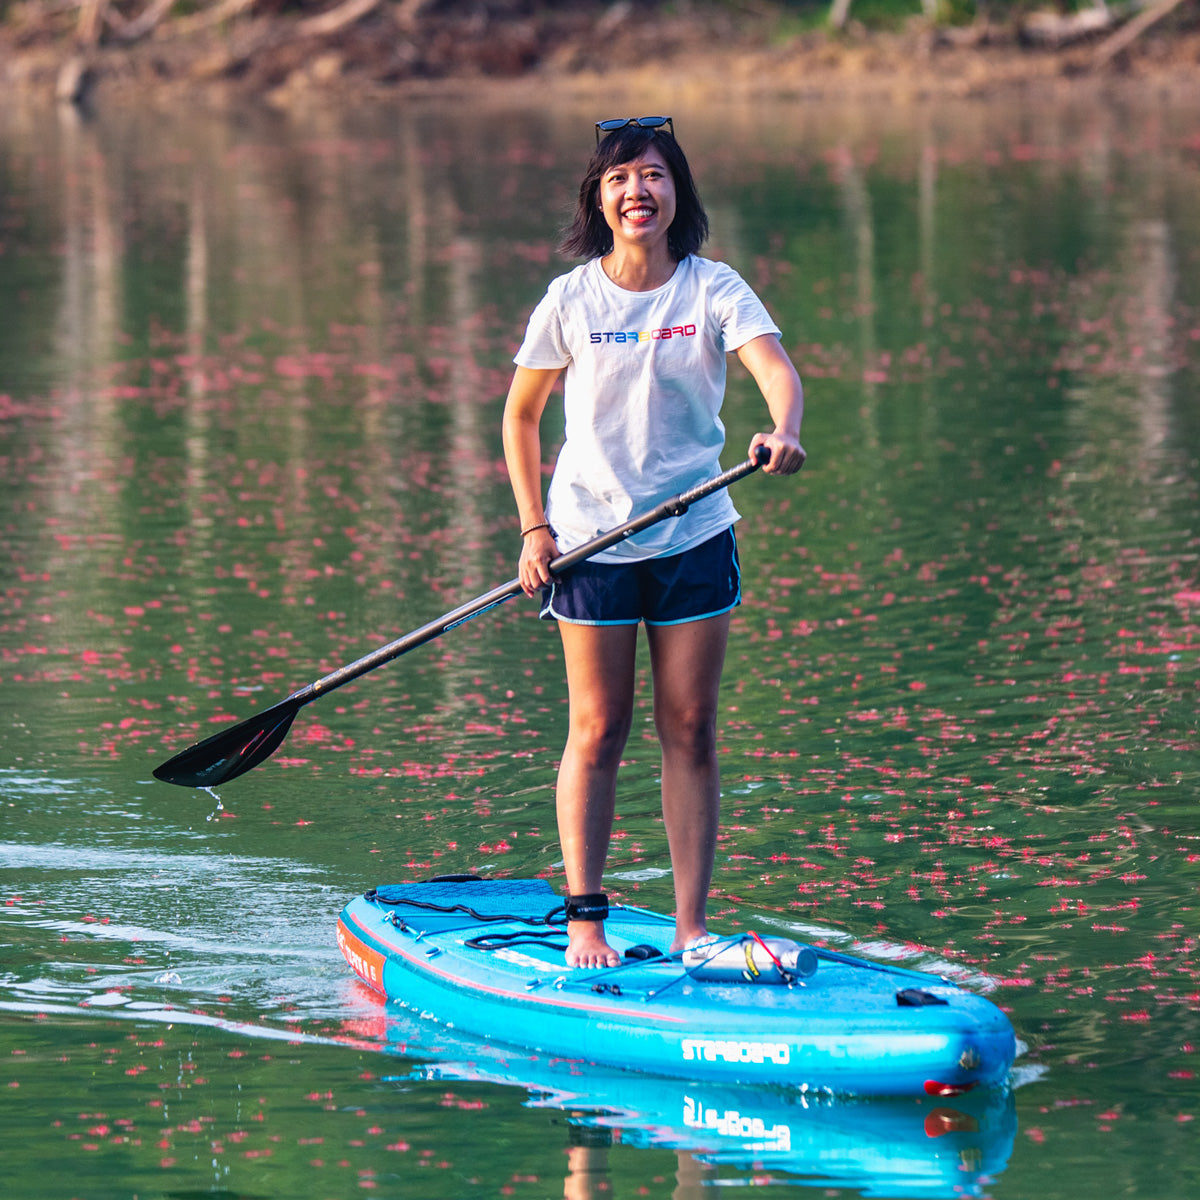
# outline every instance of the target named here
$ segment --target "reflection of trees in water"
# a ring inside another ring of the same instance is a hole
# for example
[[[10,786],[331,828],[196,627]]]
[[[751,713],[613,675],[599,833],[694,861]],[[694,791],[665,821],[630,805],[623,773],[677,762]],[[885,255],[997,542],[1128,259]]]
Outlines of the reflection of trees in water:
[[[110,176],[110,165],[90,127],[71,108],[58,109],[58,162],[62,187],[62,270],[54,352],[59,365],[66,420],[63,435],[65,496],[98,466],[106,471],[119,456],[119,442],[112,422],[118,406],[111,392],[96,386],[96,381],[119,356],[117,345],[121,327],[120,297],[124,284],[126,244],[120,210],[125,198]]]
[[[511,571],[496,425],[512,352],[526,313],[560,265],[544,253],[571,204],[574,176],[587,155],[588,106],[476,113],[430,102],[388,112],[257,115],[239,122],[201,114],[107,114],[93,122],[8,111],[0,136],[17,148],[7,172],[40,206],[29,230],[56,229],[32,249],[57,277],[50,371],[63,419],[38,432],[62,472],[40,481],[68,526],[82,519],[133,546],[153,540],[162,572],[178,575],[196,608],[212,587],[237,624],[280,626],[287,608],[341,611],[324,663],[358,639],[413,626]],[[864,113],[782,103],[767,123],[758,107],[734,104],[687,114],[680,128],[710,206],[718,249],[759,286],[810,374],[810,429],[822,430],[830,404],[851,405],[837,432],[854,438],[853,454],[815,452],[814,469],[834,460],[847,488],[883,488],[900,504],[914,485],[908,458],[953,458],[968,423],[1038,433],[1057,412],[1097,460],[1112,456],[1095,431],[1125,423],[1150,473],[1173,471],[1166,448],[1179,438],[1178,369],[1189,352],[1185,314],[1195,302],[1179,264],[1196,234],[1189,197],[1196,179],[1171,116],[1113,109],[1024,111],[985,105]],[[760,402],[736,384],[727,422],[740,445],[761,420]],[[1028,346],[1065,384],[1029,400]],[[258,580],[250,595],[237,596],[213,572],[232,556]],[[1063,448],[1023,437],[1022,463],[1037,457],[1038,477]],[[1102,376],[1082,352],[1099,333],[1110,340]],[[40,293],[13,313],[18,339],[41,305]],[[470,640],[461,634],[446,654],[449,684]],[[113,545],[79,551],[103,577]]]

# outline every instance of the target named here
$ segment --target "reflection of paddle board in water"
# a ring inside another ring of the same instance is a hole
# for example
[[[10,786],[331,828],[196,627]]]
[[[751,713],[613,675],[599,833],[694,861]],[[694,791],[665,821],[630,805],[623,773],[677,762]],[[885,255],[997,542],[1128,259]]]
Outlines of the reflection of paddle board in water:
[[[878,965],[835,953],[746,933],[683,956],[666,954],[675,925],[668,916],[614,904],[605,927],[609,943],[624,957],[621,967],[603,970],[569,969],[564,966],[565,930],[560,902],[546,880],[484,880],[457,877],[376,889],[347,903],[338,922],[338,942],[352,969],[373,988],[424,1016],[475,1036],[550,1054],[665,1076],[825,1089],[843,1094],[951,1096],[1006,1081],[1015,1054],[1015,1038],[1008,1018],[989,1001],[936,976]]]
[[[1008,1164],[1016,1132],[1015,1102],[1011,1089],[983,1088],[956,1098],[840,1099],[823,1092],[667,1078],[525,1052],[471,1038],[391,1005],[383,1012],[381,1033],[395,1052],[410,1059],[430,1059],[390,1078],[407,1089],[415,1079],[515,1085],[529,1092],[528,1106],[563,1111],[572,1130],[565,1139],[572,1145],[603,1146],[617,1141],[623,1146],[688,1151],[704,1164],[794,1176],[794,1182],[816,1187],[850,1187],[866,1196],[947,1199],[985,1195]]]

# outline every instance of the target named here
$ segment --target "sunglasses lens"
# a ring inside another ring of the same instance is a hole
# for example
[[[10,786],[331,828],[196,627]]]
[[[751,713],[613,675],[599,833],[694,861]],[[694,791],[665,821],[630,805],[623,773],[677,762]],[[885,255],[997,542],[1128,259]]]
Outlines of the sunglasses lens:
[[[674,137],[672,117],[666,116],[645,116],[638,118],[618,118],[601,120],[595,123],[596,139],[598,145],[602,137],[632,125],[643,128],[655,129],[666,126],[669,132]]]

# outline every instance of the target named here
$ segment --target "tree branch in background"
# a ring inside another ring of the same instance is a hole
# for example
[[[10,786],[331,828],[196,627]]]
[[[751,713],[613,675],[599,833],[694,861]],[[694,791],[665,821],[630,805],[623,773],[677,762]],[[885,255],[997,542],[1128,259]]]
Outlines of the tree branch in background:
[[[1160,2],[1146,9],[1102,43],[1092,61],[1092,69],[1101,69],[1109,63],[1144,32],[1176,8],[1184,0],[1160,0]]]
[[[299,33],[304,36],[317,37],[329,36],[356,22],[370,13],[378,6],[381,0],[344,0],[341,4],[331,10],[301,21],[298,26]]]
[[[151,0],[140,15],[129,20],[125,20],[111,8],[105,13],[105,21],[119,41],[129,43],[139,40],[151,33],[163,18],[167,16],[177,0]]]
[[[1103,0],[1098,0],[1088,7],[1066,13],[1047,10],[1032,12],[1020,22],[1019,33],[1021,40],[1032,45],[1051,48],[1062,48],[1078,41],[1093,37],[1115,25],[1118,17]]]
[[[108,0],[83,0],[76,32],[76,43],[83,49],[93,49],[99,42],[108,5]]]
[[[213,6],[184,17],[178,18],[172,23],[172,32],[180,34],[186,34],[218,24],[231,19],[253,8],[257,0],[221,0]]]
[[[848,19],[851,4],[851,0],[832,0],[829,17],[829,24],[834,28],[839,30],[843,29]]]

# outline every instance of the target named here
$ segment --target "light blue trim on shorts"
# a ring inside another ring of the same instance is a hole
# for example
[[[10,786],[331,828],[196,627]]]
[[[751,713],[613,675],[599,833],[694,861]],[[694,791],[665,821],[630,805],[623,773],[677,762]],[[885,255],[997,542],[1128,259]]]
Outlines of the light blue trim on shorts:
[[[557,582],[552,582],[549,602],[539,611],[539,617],[544,619],[548,616],[560,622],[576,625],[598,627],[621,626],[635,626],[641,624],[641,617],[630,620],[612,620],[608,621],[575,619],[562,616],[553,609],[554,597],[557,586]]]
[[[729,613],[741,603],[740,585],[737,595],[732,603],[726,607],[709,613],[701,614],[697,616],[670,621],[644,621],[647,626],[666,627],[684,624],[704,620]]]
[[[648,625],[653,625],[657,627],[664,627],[684,624],[707,619],[729,613],[741,603],[741,580],[740,559],[735,551],[733,559],[737,575],[737,587],[733,601],[727,606],[715,611],[688,618],[683,618],[673,621],[644,621]]]

